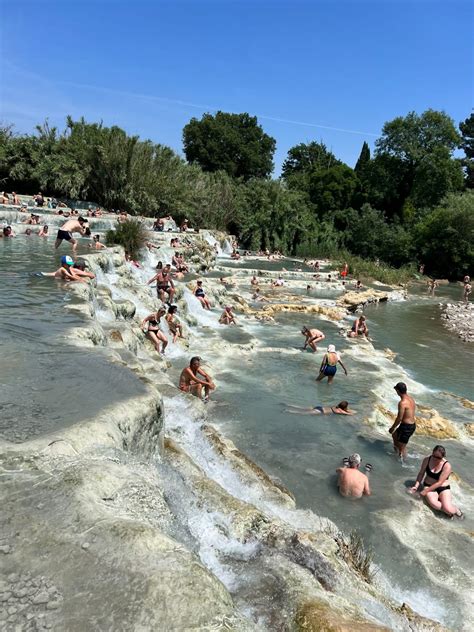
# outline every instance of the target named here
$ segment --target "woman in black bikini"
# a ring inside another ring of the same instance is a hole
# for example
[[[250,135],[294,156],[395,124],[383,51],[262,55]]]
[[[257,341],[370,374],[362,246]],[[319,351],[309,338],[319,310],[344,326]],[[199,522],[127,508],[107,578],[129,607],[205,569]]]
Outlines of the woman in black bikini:
[[[166,314],[166,310],[163,306],[157,311],[144,318],[141,324],[141,328],[147,336],[153,343],[156,349],[159,353],[164,354],[166,348],[168,344],[168,340],[164,333],[160,330],[159,325],[161,318]],[[160,347],[160,341],[161,343],[161,350]]]
[[[423,481],[424,488],[420,493],[421,497],[425,497],[428,503],[432,508],[443,512],[450,517],[456,516],[461,518],[463,514],[457,507],[453,505],[450,488],[448,480],[452,470],[450,463],[445,459],[446,451],[442,445],[438,445],[434,447],[432,454],[423,460],[415,485],[410,490],[411,494],[417,492]]]
[[[311,408],[307,408],[296,406],[289,404],[285,412],[296,414],[306,415],[333,414],[352,415],[357,411],[350,410],[349,405],[347,401],[341,401],[340,403],[334,406],[316,406]]]

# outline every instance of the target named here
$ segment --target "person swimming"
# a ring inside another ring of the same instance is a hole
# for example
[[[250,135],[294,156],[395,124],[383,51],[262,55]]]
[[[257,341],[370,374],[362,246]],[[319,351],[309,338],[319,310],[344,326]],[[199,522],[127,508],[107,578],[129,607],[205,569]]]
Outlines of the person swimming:
[[[348,415],[352,415],[357,412],[349,409],[349,403],[344,400],[334,406],[325,406],[305,407],[301,407],[290,404],[288,404],[288,408],[284,411],[292,414],[309,415],[321,415],[319,414],[328,415],[333,414]]]

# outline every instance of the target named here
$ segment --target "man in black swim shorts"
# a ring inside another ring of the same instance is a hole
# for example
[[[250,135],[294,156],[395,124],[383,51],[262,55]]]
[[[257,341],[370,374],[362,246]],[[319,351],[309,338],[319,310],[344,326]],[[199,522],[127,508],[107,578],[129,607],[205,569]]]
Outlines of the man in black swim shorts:
[[[56,250],[59,247],[63,240],[70,242],[72,246],[73,251],[75,251],[77,247],[77,241],[73,237],[71,233],[78,232],[82,235],[86,234],[89,229],[87,220],[80,216],[76,219],[68,219],[58,231],[55,246]]]
[[[414,400],[407,392],[407,387],[405,383],[399,381],[394,388],[400,399],[398,406],[398,413],[396,418],[389,431],[392,436],[395,451],[398,452],[398,456],[402,460],[406,459],[408,441],[416,429],[415,416],[416,404]]]

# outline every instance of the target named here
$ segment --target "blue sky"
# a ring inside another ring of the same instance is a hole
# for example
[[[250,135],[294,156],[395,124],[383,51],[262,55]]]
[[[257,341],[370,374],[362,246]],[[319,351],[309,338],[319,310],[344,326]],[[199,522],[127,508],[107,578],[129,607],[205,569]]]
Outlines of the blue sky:
[[[46,118],[62,129],[66,115],[122,126],[127,131],[182,151],[182,128],[191,117],[218,110],[256,114],[265,131],[277,139],[276,175],[289,148],[298,143],[321,139],[341,159],[354,166],[364,139],[372,146],[385,121],[413,110],[420,112],[428,108],[443,109],[458,123],[470,114],[473,103],[473,3],[459,0],[351,0],[345,1],[253,0],[136,1],[88,0],[4,0],[0,2],[0,41],[2,60],[0,75],[0,121],[14,123],[17,131],[30,131]]]

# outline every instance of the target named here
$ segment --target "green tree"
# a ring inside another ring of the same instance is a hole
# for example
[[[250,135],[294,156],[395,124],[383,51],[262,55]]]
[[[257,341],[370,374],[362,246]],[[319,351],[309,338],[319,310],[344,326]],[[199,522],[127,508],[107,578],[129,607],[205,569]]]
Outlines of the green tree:
[[[474,114],[472,114],[462,122],[459,125],[462,137],[461,146],[465,154],[465,158],[463,161],[463,165],[465,169],[466,179],[465,181],[468,188],[474,188]]]
[[[459,190],[461,164],[452,157],[454,149],[460,144],[460,138],[451,118],[443,112],[428,110],[421,115],[411,112],[406,117],[398,117],[384,125],[381,138],[376,141],[376,157],[387,157],[397,161],[401,168],[403,179],[396,188],[396,195],[391,194],[391,200],[398,199],[399,207],[396,212],[402,217],[405,203],[412,204],[416,207],[425,206],[432,208],[449,192]],[[436,188],[427,196],[428,189],[425,185],[427,177],[432,181],[436,180]],[[390,184],[382,183],[379,176],[377,185],[384,189],[393,188]],[[377,201],[371,198],[372,202]]]
[[[361,149],[360,154],[355,166],[354,170],[360,179],[365,178],[371,158],[370,149],[367,142],[365,140]]]
[[[308,144],[301,143],[291,148],[290,149],[282,166],[282,178],[289,183],[295,181],[294,176],[311,173],[316,169],[328,169],[341,163],[334,155],[331,151],[329,151],[324,143],[312,142]]]
[[[200,120],[193,117],[183,130],[183,141],[186,158],[192,164],[196,163],[205,171],[213,172],[221,170],[233,177],[240,178],[247,180],[253,177],[267,178],[273,170],[273,156],[276,145],[275,139],[265,133],[256,118],[246,113],[236,114],[218,111],[215,115],[204,114]]]
[[[419,259],[425,263],[428,274],[440,277],[447,277],[454,280],[459,279],[466,274],[471,274],[474,269],[474,191],[470,190],[460,194],[449,194],[432,213],[428,214],[416,227],[415,235],[418,248]]]

